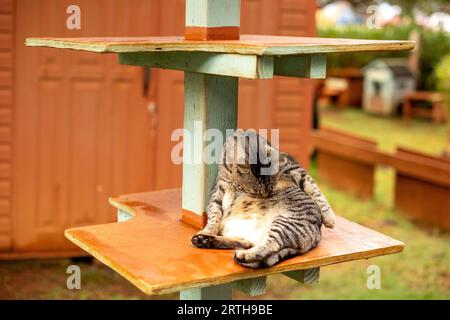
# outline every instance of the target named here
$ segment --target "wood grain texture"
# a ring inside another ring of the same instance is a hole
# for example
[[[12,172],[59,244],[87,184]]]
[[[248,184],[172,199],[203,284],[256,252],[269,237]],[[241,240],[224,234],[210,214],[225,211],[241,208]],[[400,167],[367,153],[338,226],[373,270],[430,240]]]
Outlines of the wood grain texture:
[[[47,47],[88,51],[102,53],[146,52],[189,51],[196,51],[264,55],[280,55],[326,53],[375,51],[389,51],[410,50],[414,48],[415,43],[411,41],[360,40],[350,39],[324,38],[251,35],[241,35],[240,40],[208,41],[190,41],[178,36],[158,37],[101,38],[26,38],[26,46]]]
[[[119,273],[147,294],[162,294],[232,282],[237,280],[253,278],[295,270],[310,269],[357,259],[365,259],[402,251],[404,246],[401,242],[342,218],[337,218],[335,229],[323,229],[323,239],[317,248],[304,255],[287,260],[269,269],[253,270],[239,266],[233,260],[233,250],[210,250],[198,249],[191,245],[190,238],[198,230],[181,222],[179,218],[181,199],[181,190],[161,191],[123,196],[111,199],[111,204],[122,210],[132,213],[136,218],[126,222],[84,227],[66,230],[65,234],[68,239]]]

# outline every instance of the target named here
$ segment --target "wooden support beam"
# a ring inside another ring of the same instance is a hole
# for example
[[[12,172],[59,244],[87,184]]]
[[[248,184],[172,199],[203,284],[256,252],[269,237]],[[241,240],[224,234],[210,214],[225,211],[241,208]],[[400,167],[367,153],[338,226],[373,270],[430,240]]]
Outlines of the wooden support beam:
[[[211,189],[217,176],[218,162],[208,165],[204,160],[205,149],[210,142],[202,138],[206,129],[212,129],[220,131],[223,137],[222,141],[213,141],[217,144],[219,151],[225,140],[227,129],[237,129],[238,83],[238,78],[185,72],[185,102],[184,127],[190,138],[185,136],[183,140],[183,175],[182,198],[182,220],[198,228],[203,228],[206,221],[206,209]],[[217,157],[221,157],[218,152]]]
[[[242,55],[236,54],[201,52],[142,52],[138,53],[119,53],[119,64],[150,67],[208,74],[237,77],[252,79],[269,79],[273,77],[274,63],[273,56]]]
[[[311,284],[318,283],[319,281],[320,272],[320,268],[312,268],[314,269],[309,269],[299,270],[284,272],[283,274],[288,277],[304,284]]]
[[[217,75],[238,77],[252,79],[271,79],[274,75],[316,79],[324,79],[326,76],[326,56],[321,54],[305,55],[272,56],[244,55],[228,53],[193,52],[142,52],[138,53],[119,53],[119,63],[126,65],[132,65],[175,70]]]
[[[180,292],[180,300],[232,300],[233,286],[232,284],[225,284],[203,288],[196,288],[188,290],[184,290]]]
[[[246,294],[247,294],[253,297],[265,294],[266,290],[267,278],[266,276],[262,276],[257,278],[247,279],[236,281],[234,283],[234,287]]]
[[[199,40],[203,41],[208,40],[238,40],[240,33],[240,0],[186,0],[186,15],[185,40]]]
[[[133,215],[121,209],[118,209],[117,218],[117,220],[120,224],[120,222],[124,222],[129,220],[133,218]]]
[[[261,295],[266,292],[266,283],[267,277],[263,276],[261,277],[241,280],[226,284],[213,286],[204,288],[197,288],[188,290],[184,290],[180,292],[180,300],[232,300],[233,288],[235,288],[253,297]]]
[[[316,79],[326,79],[326,54],[314,54],[312,55],[296,55],[276,56],[274,59],[274,69],[273,73],[276,75],[294,77]]]

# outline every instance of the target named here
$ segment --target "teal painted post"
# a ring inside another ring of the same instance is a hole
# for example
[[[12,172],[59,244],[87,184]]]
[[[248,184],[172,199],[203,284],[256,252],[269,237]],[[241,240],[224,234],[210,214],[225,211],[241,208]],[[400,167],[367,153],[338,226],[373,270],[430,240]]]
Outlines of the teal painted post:
[[[222,285],[218,285],[205,288],[199,288],[181,291],[180,294],[180,300],[232,300],[233,288],[233,284],[226,284]]]
[[[184,127],[186,136],[183,141],[183,186],[182,197],[183,221],[187,222],[201,228],[199,224],[206,209],[210,192],[217,174],[217,161],[209,164],[204,162],[204,155],[208,154],[205,149],[211,150],[210,141],[205,141],[204,132],[210,128],[214,134],[221,133],[222,137],[220,141],[212,141],[218,151],[215,155],[219,161],[221,147],[225,141],[227,129],[236,129],[237,124],[238,90],[238,78],[186,72],[185,76]],[[191,217],[186,218],[185,213],[188,213]],[[194,219],[197,223],[193,223],[192,214]],[[197,221],[195,216],[199,217]]]

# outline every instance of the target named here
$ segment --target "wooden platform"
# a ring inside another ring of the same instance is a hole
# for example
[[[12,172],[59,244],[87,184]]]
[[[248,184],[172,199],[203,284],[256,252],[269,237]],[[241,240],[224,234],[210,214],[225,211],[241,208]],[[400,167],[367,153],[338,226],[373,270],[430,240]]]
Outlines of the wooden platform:
[[[147,294],[162,294],[226,283],[238,280],[289,271],[314,268],[357,259],[364,259],[403,251],[403,243],[342,218],[337,219],[336,229],[323,229],[323,239],[318,247],[307,254],[286,261],[272,268],[259,270],[247,269],[236,264],[233,260],[233,250],[208,250],[195,248],[190,242],[190,238],[198,230],[179,221],[181,206],[181,190],[168,190],[124,196],[111,199],[110,203],[123,211],[133,214],[134,218],[125,222],[69,229],[65,234],[67,238],[119,273]]]
[[[29,38],[25,41],[27,46],[33,46],[80,50],[102,53],[160,52],[179,51],[195,51],[221,53],[232,53],[256,55],[283,55],[329,53],[346,52],[381,51],[409,50],[414,48],[415,44],[411,41],[356,40],[348,39],[274,36],[258,35],[241,35],[240,40],[208,41],[188,41],[179,36],[163,37],[97,38]]]

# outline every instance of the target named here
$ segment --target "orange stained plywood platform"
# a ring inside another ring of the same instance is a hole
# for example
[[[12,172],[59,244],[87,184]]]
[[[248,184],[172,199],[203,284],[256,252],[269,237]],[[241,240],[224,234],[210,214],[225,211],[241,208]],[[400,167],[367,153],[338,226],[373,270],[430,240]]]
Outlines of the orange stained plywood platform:
[[[322,229],[323,239],[317,248],[303,255],[285,261],[271,268],[255,270],[245,268],[234,263],[232,250],[213,250],[199,249],[191,245],[190,238],[199,230],[180,221],[181,203],[181,190],[167,190],[130,195],[113,198],[109,201],[121,211],[134,215],[132,219],[124,222],[77,228],[67,230],[65,234],[67,238],[119,273],[144,292],[151,295],[171,293],[196,288],[228,283],[238,280],[252,278],[295,270],[310,269],[352,260],[369,258],[402,251],[404,246],[401,242],[342,218],[338,217],[335,229]]]
[[[386,51],[411,50],[416,44],[411,41],[366,40],[328,38],[300,37],[256,35],[241,35],[240,40],[204,41],[194,41],[186,40],[181,36],[136,37],[118,38],[29,38],[25,41],[27,46],[47,47],[88,51],[102,53],[159,52],[182,51],[190,51],[220,53],[231,53],[257,55],[288,55],[334,53],[343,52]]]

